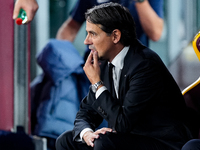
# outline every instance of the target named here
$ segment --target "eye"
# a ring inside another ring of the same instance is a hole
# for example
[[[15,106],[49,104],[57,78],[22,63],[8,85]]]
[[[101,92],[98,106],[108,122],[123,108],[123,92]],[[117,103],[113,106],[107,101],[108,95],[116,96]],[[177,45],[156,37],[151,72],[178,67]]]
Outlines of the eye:
[[[96,36],[96,33],[91,31],[90,34],[92,36]]]
[[[88,36],[92,38],[94,38],[97,34],[95,32],[89,31],[87,35]]]
[[[91,32],[91,36],[94,36],[97,35],[93,32]]]

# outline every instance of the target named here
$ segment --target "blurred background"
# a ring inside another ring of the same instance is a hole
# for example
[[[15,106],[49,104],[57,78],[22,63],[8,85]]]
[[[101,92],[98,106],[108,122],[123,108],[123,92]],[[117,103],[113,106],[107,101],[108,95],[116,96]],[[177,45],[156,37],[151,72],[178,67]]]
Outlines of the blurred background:
[[[68,18],[70,11],[77,0],[38,0],[39,8],[33,21],[28,25],[17,26],[12,19],[12,15],[14,4],[14,0],[8,0],[4,1],[2,0],[0,2],[1,7],[0,12],[1,19],[0,22],[0,100],[0,130],[15,131],[17,126],[23,126],[26,133],[30,133],[31,124],[30,121],[30,90],[29,86],[31,81],[39,74],[43,71],[39,68],[36,62],[36,54],[42,50],[42,49],[51,38],[55,38],[58,29],[64,21]],[[177,82],[181,90],[182,90],[197,79],[200,75],[200,63],[194,51],[191,43],[195,35],[200,29],[200,0],[164,0],[164,28],[161,39],[157,42],[150,41],[150,46],[161,58],[170,71]],[[85,47],[83,43],[86,35],[85,29],[85,25],[83,25],[76,38],[74,45],[82,57],[84,53]]]
[[[164,28],[163,33],[161,39],[157,42],[150,41],[150,48],[151,48],[158,53],[177,81],[181,89],[185,88],[189,84],[199,76],[199,73],[194,73],[194,71],[197,71],[198,64],[198,60],[191,46],[191,42],[196,33],[200,30],[200,1],[196,0],[164,0]],[[49,39],[50,38],[55,38],[58,29],[66,19],[69,15],[70,11],[73,7],[77,0],[46,0],[44,1],[38,1],[40,8],[37,13],[33,23],[31,25],[31,60],[34,61],[35,53],[41,50]],[[83,25],[74,43],[75,46],[82,56],[84,54],[85,46],[83,43],[86,35],[85,29],[85,25]],[[32,61],[31,72],[31,79],[41,71]]]

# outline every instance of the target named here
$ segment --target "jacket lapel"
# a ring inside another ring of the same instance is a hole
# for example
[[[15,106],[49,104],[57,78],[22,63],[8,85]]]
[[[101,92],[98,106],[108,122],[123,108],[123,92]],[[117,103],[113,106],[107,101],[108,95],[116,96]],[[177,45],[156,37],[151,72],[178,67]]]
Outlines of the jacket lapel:
[[[101,71],[101,79],[102,79],[104,84],[110,92],[110,87],[109,82],[110,84],[109,79],[109,71],[108,62],[107,61],[103,61],[102,63],[101,61],[101,68],[105,68],[106,69],[101,69],[102,73]]]
[[[139,41],[136,41],[134,45],[130,46],[130,47],[127,54],[124,59],[124,64],[121,74],[119,84],[119,100],[120,98],[122,102],[120,103],[123,103],[122,99],[123,100],[127,90],[129,89],[128,84],[129,86],[129,75],[128,73],[131,68],[132,71],[135,65],[134,61],[136,61],[137,60],[136,55],[137,57],[136,53],[144,48],[145,48],[144,46],[139,43]]]
[[[126,90],[126,89],[127,73],[129,69],[131,62],[130,56],[132,55],[131,52],[131,47],[130,47],[126,56],[125,56],[123,69],[122,70],[119,83],[119,90],[118,88],[119,99],[122,101],[119,103],[123,103],[122,99],[124,99],[123,97],[125,96]]]

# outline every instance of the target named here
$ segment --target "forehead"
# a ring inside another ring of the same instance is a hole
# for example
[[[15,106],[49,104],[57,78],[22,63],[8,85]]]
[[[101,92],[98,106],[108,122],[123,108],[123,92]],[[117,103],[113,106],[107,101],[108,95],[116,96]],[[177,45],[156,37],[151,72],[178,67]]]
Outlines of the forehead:
[[[105,32],[99,27],[102,25],[98,24],[94,24],[87,21],[86,22],[86,31],[88,32],[92,32],[90,31],[94,32],[98,32],[96,33],[101,32]]]

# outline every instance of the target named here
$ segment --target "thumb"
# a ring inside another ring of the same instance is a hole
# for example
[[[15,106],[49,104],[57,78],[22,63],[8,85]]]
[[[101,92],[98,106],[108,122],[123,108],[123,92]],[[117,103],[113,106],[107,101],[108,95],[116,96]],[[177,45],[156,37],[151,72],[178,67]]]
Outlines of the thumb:
[[[13,13],[13,18],[14,20],[17,19],[20,9],[20,7],[19,7],[16,5],[15,5]]]

